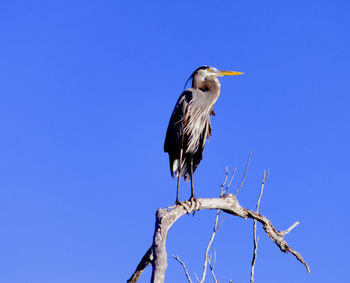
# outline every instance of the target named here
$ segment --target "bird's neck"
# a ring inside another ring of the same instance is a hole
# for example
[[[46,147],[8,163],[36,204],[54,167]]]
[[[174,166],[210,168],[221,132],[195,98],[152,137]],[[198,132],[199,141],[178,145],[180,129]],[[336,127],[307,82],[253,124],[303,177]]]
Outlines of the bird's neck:
[[[205,78],[201,77],[193,80],[193,82],[192,87],[196,89],[206,90],[215,91],[220,91],[221,85],[219,81],[216,77],[207,77]]]
[[[219,81],[216,77],[208,77],[206,78],[198,78],[194,80],[193,79],[193,84],[192,86],[194,89],[198,89],[203,91],[206,92],[207,96],[209,96],[214,103],[215,103],[218,98],[220,93],[221,85]]]

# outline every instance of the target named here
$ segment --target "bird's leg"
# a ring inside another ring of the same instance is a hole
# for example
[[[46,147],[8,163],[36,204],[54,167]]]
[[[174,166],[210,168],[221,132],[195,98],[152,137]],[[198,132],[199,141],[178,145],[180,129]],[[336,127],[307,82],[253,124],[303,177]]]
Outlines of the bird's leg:
[[[196,211],[200,209],[200,207],[197,207],[197,202],[194,195],[193,180],[193,158],[191,158],[190,165],[190,171],[191,187],[191,196],[189,200],[191,202],[191,206],[192,208],[192,203],[194,203],[194,208],[192,217],[193,216],[194,216]]]
[[[191,158],[190,165],[190,171],[191,187],[191,196],[190,200],[194,200],[195,199],[194,195],[193,180],[193,158]]]
[[[180,152],[179,162],[178,173],[177,188],[176,200],[176,204],[177,204],[181,203],[179,201],[178,195],[179,197],[179,189],[181,174],[182,160],[182,156],[183,150],[181,147]]]
[[[176,202],[176,204],[179,204],[179,198],[178,200],[179,190],[180,178],[180,174],[178,174],[177,187]]]

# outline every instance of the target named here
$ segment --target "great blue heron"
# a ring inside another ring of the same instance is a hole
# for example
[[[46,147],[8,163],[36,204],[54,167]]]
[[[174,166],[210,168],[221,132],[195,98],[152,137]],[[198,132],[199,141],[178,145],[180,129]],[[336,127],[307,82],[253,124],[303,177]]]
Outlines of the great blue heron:
[[[186,83],[192,78],[192,87],[185,90],[178,99],[169,122],[164,147],[164,151],[169,153],[170,169],[173,178],[175,173],[178,178],[177,183],[176,203],[179,203],[178,195],[179,191],[180,178],[183,176],[186,182],[191,178],[191,200],[194,199],[193,178],[193,174],[202,158],[203,151],[206,141],[211,135],[211,130],[210,115],[214,115],[213,107],[219,97],[221,85],[217,77],[229,75],[239,75],[244,73],[231,71],[222,71],[210,66],[201,66],[192,73]]]

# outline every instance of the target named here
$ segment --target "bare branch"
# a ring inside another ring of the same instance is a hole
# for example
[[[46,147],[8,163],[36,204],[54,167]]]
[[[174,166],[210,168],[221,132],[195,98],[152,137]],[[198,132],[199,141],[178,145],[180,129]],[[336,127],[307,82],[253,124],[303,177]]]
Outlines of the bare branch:
[[[216,259],[216,251],[214,247],[213,246],[214,256],[214,260],[212,265],[211,261],[211,257],[208,258],[208,262],[211,272],[212,275],[215,283],[217,283],[218,282],[214,272],[214,270]]]
[[[199,279],[196,273],[195,272],[195,276],[198,283],[199,281]]]
[[[235,176],[236,170],[236,168],[235,168],[230,180],[229,183],[225,189],[226,190],[221,190],[221,192],[220,196],[221,196],[226,193],[227,193],[227,192],[230,187],[233,180]]]
[[[136,283],[141,275],[143,271],[153,260],[153,250],[151,246],[142,258],[135,271],[127,282],[128,283]]]
[[[256,237],[256,230],[257,222],[254,218],[253,230],[254,244],[254,250],[252,262],[251,267],[251,273],[250,282],[252,283],[254,282],[254,278],[255,264],[257,256],[257,250],[258,242],[259,238]],[[257,202],[256,209],[256,213],[258,213],[261,199],[263,192],[264,187],[269,171],[264,171],[264,175],[262,183],[259,197]]]
[[[216,215],[213,231],[211,236],[210,240],[206,249],[204,262],[203,267],[202,279],[201,279],[200,283],[203,283],[205,279],[206,275],[207,267],[208,259],[209,261],[208,255],[211,245],[214,239],[216,233],[220,227],[222,223],[223,219],[221,221],[219,225],[218,223],[218,219],[221,212],[218,208]]]
[[[137,267],[133,275],[128,281],[133,283],[137,281],[145,267],[151,263],[153,267],[151,282],[160,283],[164,282],[165,273],[167,265],[166,241],[169,229],[180,217],[191,212],[203,209],[216,209],[217,212],[213,231],[205,253],[204,268],[201,281],[200,282],[204,282],[208,263],[215,282],[217,281],[214,272],[215,258],[213,265],[209,256],[209,251],[215,236],[223,221],[223,218],[218,225],[218,217],[222,211],[232,215],[241,217],[245,219],[250,218],[254,220],[254,254],[252,264],[252,271],[251,280],[253,280],[257,246],[258,242],[256,238],[256,222],[260,222],[263,226],[263,228],[267,235],[282,251],[286,253],[290,252],[304,265],[310,274],[310,269],[300,254],[289,246],[283,237],[299,224],[298,221],[286,230],[282,231],[277,231],[268,218],[258,213],[264,186],[269,172],[264,172],[264,176],[257,204],[256,211],[249,210],[241,206],[237,200],[236,195],[243,184],[251,157],[250,153],[245,172],[240,186],[235,195],[227,194],[222,195],[225,191],[223,189],[228,179],[228,168],[226,168],[226,175],[225,180],[221,187],[221,196],[218,198],[199,198],[192,201],[185,201],[170,207],[163,209],[158,209],[156,215],[156,224],[152,247],[146,253]],[[185,266],[178,257],[173,257],[181,263],[190,282],[191,278],[189,276]],[[235,174],[236,168],[229,183],[229,187]],[[196,281],[200,281],[195,273]]]
[[[251,150],[249,156],[249,157],[247,162],[244,174],[241,182],[240,185],[237,190],[235,194],[233,195],[237,196],[238,193],[243,185],[248,169],[252,154]]]
[[[224,182],[221,186],[221,189],[220,196],[224,195],[228,190],[234,178],[236,172],[236,168],[235,168],[233,173],[230,179],[229,183],[226,187],[225,189],[225,186],[226,182],[227,182],[229,173],[228,170],[228,166],[226,166],[226,172]]]
[[[226,194],[219,198],[199,198],[194,201],[198,204],[198,208],[193,202],[187,201],[177,205],[170,209],[158,209],[156,216],[156,224],[153,242],[153,251],[154,259],[152,263],[153,267],[152,278],[152,282],[160,283],[164,281],[165,273],[167,266],[167,255],[165,246],[168,232],[172,225],[182,216],[188,213],[188,210],[183,209],[185,202],[189,207],[189,213],[196,209],[211,209],[222,210],[226,213],[244,218],[244,219],[249,218],[256,220],[262,224],[265,231],[269,238],[279,247],[281,251],[288,253],[289,252],[293,254],[306,268],[309,273],[310,269],[300,254],[291,248],[284,239],[284,235],[276,230],[268,218],[254,211],[242,207],[235,196],[231,194]]]
[[[172,255],[173,259],[174,257],[176,261],[177,260],[182,266],[184,270],[186,277],[188,281],[188,282],[192,283],[192,281],[187,270],[185,263],[183,261],[182,262],[178,256]]]
[[[256,220],[254,220],[254,249],[253,258],[251,266],[251,273],[250,282],[252,283],[254,282],[254,278],[255,264],[257,256],[257,249],[259,238],[256,237]]]
[[[224,187],[227,181],[228,177],[228,166],[226,166],[225,171],[225,178],[223,184],[221,186],[221,194],[224,190]]]
[[[226,193],[229,188],[235,176],[236,170],[238,168],[235,168],[230,180],[230,181],[226,189]]]
[[[263,192],[264,186],[266,182],[269,172],[269,170],[266,171],[268,172],[264,171],[264,175],[262,183],[259,197],[257,202],[256,211],[258,214],[261,199]]]
[[[287,234],[298,225],[301,223],[297,221],[293,224],[293,225],[284,231],[280,232],[284,237],[286,234]]]

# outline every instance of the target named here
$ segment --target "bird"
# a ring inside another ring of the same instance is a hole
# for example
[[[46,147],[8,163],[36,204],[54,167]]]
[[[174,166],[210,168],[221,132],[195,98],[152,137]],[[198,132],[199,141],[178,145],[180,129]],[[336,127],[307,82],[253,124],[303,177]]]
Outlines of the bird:
[[[176,204],[179,204],[179,193],[180,179],[183,177],[185,181],[191,180],[191,194],[190,201],[195,200],[193,184],[193,174],[203,157],[203,152],[206,141],[212,134],[211,121],[210,115],[216,116],[213,108],[220,94],[221,85],[217,77],[225,76],[240,75],[244,73],[240,72],[219,70],[210,66],[204,65],[196,69],[187,80],[184,89],[188,82],[192,79],[192,86],[182,92],[176,103],[170,119],[166,134],[164,145],[164,152],[169,154],[170,171],[172,178],[177,175],[177,183]]]

